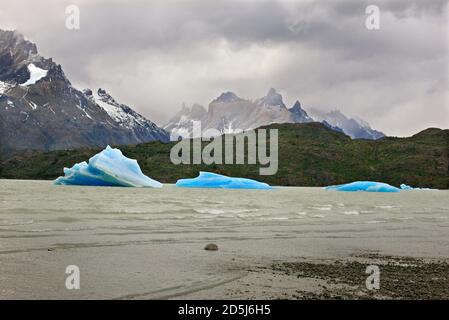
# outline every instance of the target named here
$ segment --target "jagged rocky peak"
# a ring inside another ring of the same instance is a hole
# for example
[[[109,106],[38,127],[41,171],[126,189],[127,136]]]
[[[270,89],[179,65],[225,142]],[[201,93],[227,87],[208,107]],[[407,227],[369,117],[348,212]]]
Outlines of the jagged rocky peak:
[[[41,69],[49,70],[54,64],[51,59],[45,59],[38,55],[37,48],[35,44],[25,39],[21,34],[16,31],[6,31],[0,30],[0,81],[16,84],[26,83],[30,78],[33,71]]]
[[[299,101],[297,100],[294,104],[290,110],[292,113],[300,115],[307,115],[307,113],[302,107]]]
[[[201,105],[196,103],[189,107],[184,103],[183,102],[181,110],[177,113],[175,117],[185,116],[189,116],[190,117],[195,118],[195,116],[201,116],[207,113],[207,110]]]
[[[112,103],[116,102],[115,101],[113,97],[105,90],[101,88],[100,87],[97,91],[97,94],[100,99],[104,101],[108,101]]]
[[[270,88],[270,89],[265,97],[261,98],[256,101],[259,105],[286,108],[285,104],[284,104],[282,95],[277,92],[274,88]]]
[[[328,114],[329,116],[334,118],[337,119],[346,120],[350,120],[339,110],[335,109],[331,111]]]
[[[84,89],[82,90],[83,94],[87,96],[88,97],[94,96],[93,95],[93,94],[92,90],[87,88],[88,89]]]
[[[341,128],[344,132],[352,138],[356,139],[360,138],[365,139],[372,139],[374,140],[379,139],[385,136],[385,134],[379,131],[372,129],[368,123],[364,121],[359,118],[352,118],[348,117],[339,110],[335,109],[329,112],[323,112],[319,110],[315,109],[311,109],[312,115],[313,118],[320,121],[326,121],[330,126],[335,127]]]
[[[2,143],[0,149],[38,149],[42,150],[61,149],[68,149],[82,147],[128,144],[134,144],[156,140],[168,141],[168,134],[149,120],[125,105],[116,103],[114,99],[105,91],[100,89],[97,93],[87,89],[82,92],[73,87],[63,72],[62,67],[54,62],[39,55],[36,45],[25,39],[22,35],[15,31],[0,31],[0,132],[2,132]]]
[[[37,46],[33,43],[25,39],[22,34],[15,30],[11,31],[5,30],[0,30],[0,47],[4,49],[9,48],[8,52],[11,57],[15,57],[20,56],[21,60],[27,60],[34,55],[37,55]]]
[[[292,112],[296,110],[303,110],[301,106],[301,102],[300,104],[299,100],[296,100],[296,101],[292,107],[291,110]]]
[[[85,89],[83,89],[82,92],[91,102],[95,102],[94,96],[93,95],[93,91],[91,89],[87,88]]]
[[[195,117],[196,116],[200,116],[206,113],[207,113],[207,111],[202,105],[198,104],[193,104],[191,109],[190,114]]]
[[[211,102],[214,103],[228,103],[241,101],[243,100],[234,93],[230,91],[222,93],[219,97],[218,97]]]
[[[151,141],[153,140],[168,141],[168,134],[162,129],[158,127],[151,121],[147,119],[127,105],[116,101],[106,90],[99,88],[95,93],[90,89],[86,89],[83,91],[84,95],[101,108],[120,126],[132,130],[134,135],[142,142]]]
[[[288,110],[293,114],[295,122],[312,122],[313,120],[308,114],[302,107],[299,101],[297,100],[293,106],[293,107]]]
[[[207,111],[201,106],[194,106],[190,109],[184,105],[182,110],[175,115],[163,128],[172,133],[187,133],[191,131],[192,123],[193,120],[201,120],[203,129],[215,129],[223,133],[228,133],[235,129],[249,130],[273,123],[296,123],[321,122],[326,126],[336,131],[342,132],[354,138],[377,139],[384,136],[383,133],[377,131],[370,128],[369,124],[362,120],[352,119],[348,119],[344,114],[337,110],[329,113],[318,111],[315,109],[304,109],[299,101],[296,101],[293,106],[289,109],[284,104],[282,95],[273,88],[272,87],[264,97],[254,100],[248,100],[240,98],[232,92],[224,92],[217,98],[210,103]]]

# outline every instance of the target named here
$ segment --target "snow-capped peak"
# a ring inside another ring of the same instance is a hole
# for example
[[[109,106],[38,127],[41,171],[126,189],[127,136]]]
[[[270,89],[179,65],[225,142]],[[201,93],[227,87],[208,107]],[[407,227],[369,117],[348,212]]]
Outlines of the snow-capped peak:
[[[95,94],[92,94],[92,91],[88,89],[84,90],[87,94],[88,99],[90,93],[93,97],[94,101],[115,121],[119,123],[122,127],[123,126],[129,127],[131,121],[130,116],[124,109],[121,105],[116,102],[105,90],[99,88]],[[140,124],[137,120],[136,123]]]
[[[145,143],[151,141],[169,141],[169,136],[165,131],[127,107],[118,103],[113,99],[108,99],[102,91],[94,94],[91,90],[81,92],[74,87],[64,73],[62,67],[50,58],[46,58],[40,55],[35,44],[27,40],[19,33],[15,31],[4,31],[0,29],[0,113],[2,133],[5,132],[0,148],[49,150],[54,149],[67,149],[83,147]]]
[[[114,98],[103,89],[99,88],[95,94],[89,89],[82,90],[86,97],[92,100],[96,103],[117,123],[121,126],[135,131],[136,132],[142,132],[142,134],[148,134],[149,132],[153,135],[158,136],[159,140],[166,141],[168,140],[168,136],[166,132],[160,128],[155,124],[138,113],[126,105],[118,103]]]

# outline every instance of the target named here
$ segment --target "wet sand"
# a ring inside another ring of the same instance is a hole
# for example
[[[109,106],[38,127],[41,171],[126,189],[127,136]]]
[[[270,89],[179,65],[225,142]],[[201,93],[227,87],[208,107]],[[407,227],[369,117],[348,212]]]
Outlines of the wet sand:
[[[277,240],[277,245],[270,241],[257,241],[249,245],[239,242],[221,242],[218,251],[204,251],[202,243],[176,244],[152,244],[116,245],[80,248],[55,247],[50,250],[41,250],[1,254],[0,298],[5,299],[207,299],[449,299],[448,283],[449,267],[447,258],[423,258],[388,256],[361,250],[349,255],[344,248],[325,258],[317,252],[310,256],[298,256],[303,250],[294,249],[295,243],[290,240]],[[65,269],[70,263],[80,267],[80,290],[67,290],[65,286]],[[367,290],[365,283],[367,277],[366,266],[376,264],[380,269],[380,290]],[[258,252],[253,246],[265,248]]]

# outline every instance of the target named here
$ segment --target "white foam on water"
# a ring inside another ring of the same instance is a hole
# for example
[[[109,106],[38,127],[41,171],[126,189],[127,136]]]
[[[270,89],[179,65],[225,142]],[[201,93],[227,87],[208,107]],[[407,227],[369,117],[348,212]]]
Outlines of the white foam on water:
[[[196,212],[202,214],[229,214],[233,214],[237,215],[247,213],[255,213],[259,211],[258,209],[227,209],[207,208],[200,208],[198,209],[192,209]],[[252,215],[247,215],[250,216]]]
[[[193,209],[193,211],[194,211],[201,214],[216,214],[214,215],[220,214],[227,213],[223,210],[212,208],[204,208],[202,209]]]
[[[52,231],[54,230],[49,228],[46,228],[42,229],[32,229],[28,231],[33,232],[37,232],[35,233],[46,232]]]
[[[365,222],[368,224],[376,224],[385,223],[388,221],[382,220],[372,220],[370,221]]]
[[[312,206],[311,209],[315,210],[326,211],[330,211],[332,209],[332,205],[314,205],[316,206]]]
[[[390,210],[394,208],[393,206],[387,205],[382,205],[380,206],[374,206],[377,208],[381,209],[385,209]]]
[[[259,220],[268,221],[278,221],[289,220],[289,218],[287,217],[262,217],[258,218]]]
[[[7,226],[24,225],[32,224],[34,223],[34,219],[30,219],[28,220],[5,220],[0,223],[0,226]]]
[[[346,211],[342,214],[349,215],[358,215],[361,214],[357,211]]]

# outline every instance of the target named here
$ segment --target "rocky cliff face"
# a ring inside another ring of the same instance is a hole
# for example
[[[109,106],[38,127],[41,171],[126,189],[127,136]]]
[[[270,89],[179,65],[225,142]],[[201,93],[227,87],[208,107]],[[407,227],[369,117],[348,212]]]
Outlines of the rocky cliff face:
[[[93,146],[103,147],[107,145],[132,144],[156,140],[168,141],[168,136],[166,132],[125,105],[116,103],[107,93],[98,91],[98,100],[89,95],[89,91],[82,92],[73,87],[60,66],[51,59],[46,59],[39,55],[35,44],[28,41],[20,34],[14,31],[0,31],[0,149],[37,149],[42,150],[65,149]],[[119,116],[115,117],[110,111],[114,108]]]
[[[84,90],[83,92],[88,98],[99,106],[121,127],[130,130],[138,141],[143,142],[158,140],[160,141],[167,142],[168,140],[166,131],[160,128],[155,124],[138,113],[128,106],[118,102],[108,93],[104,90],[100,88],[94,93],[89,89]]]

